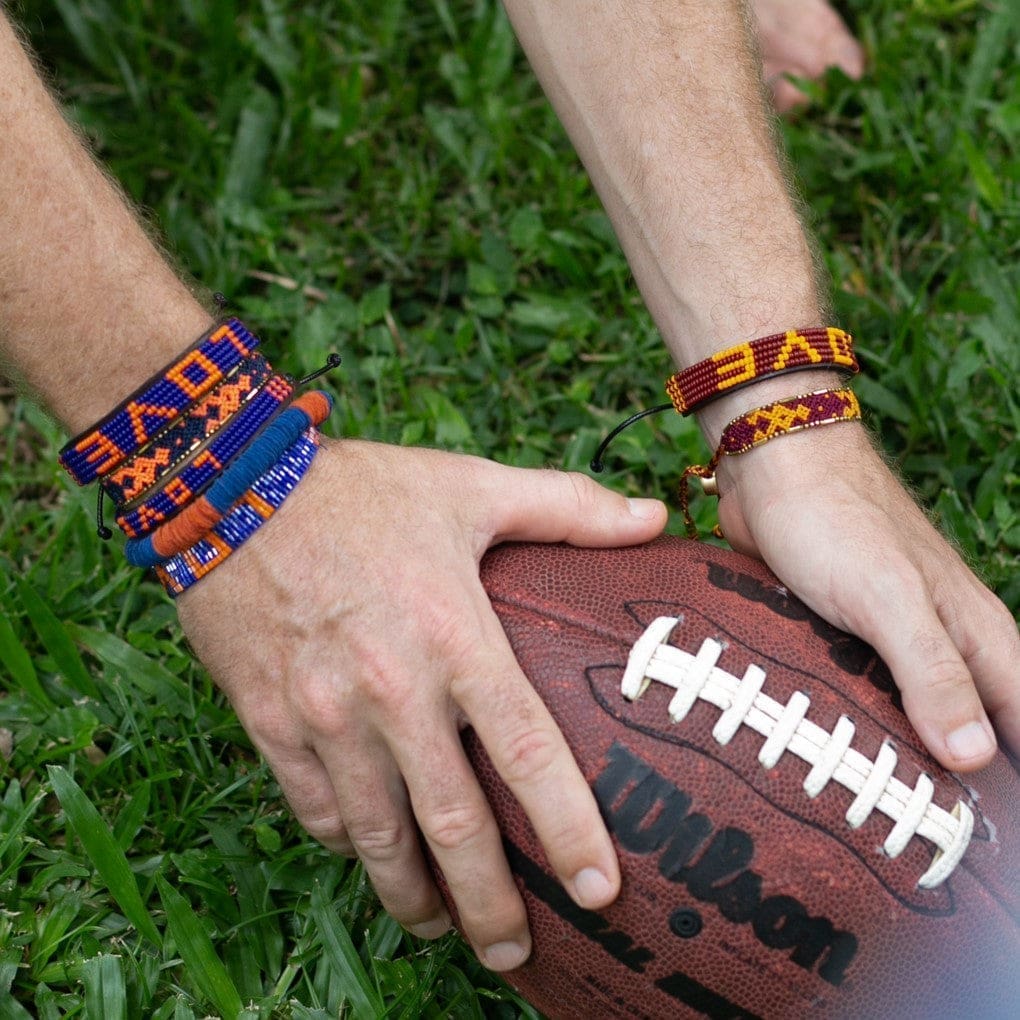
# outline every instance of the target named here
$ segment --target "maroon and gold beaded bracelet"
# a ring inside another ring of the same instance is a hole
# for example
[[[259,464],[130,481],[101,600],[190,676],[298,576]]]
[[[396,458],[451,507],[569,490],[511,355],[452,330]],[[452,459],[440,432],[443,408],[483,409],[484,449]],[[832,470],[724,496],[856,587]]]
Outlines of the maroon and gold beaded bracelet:
[[[853,337],[837,327],[814,327],[774,334],[732,346],[670,377],[665,387],[677,412],[685,416],[726,393],[731,392],[764,378],[806,369],[831,367],[854,374],[860,369],[853,351]]]
[[[691,465],[685,469],[679,482],[679,501],[689,538],[697,538],[697,528],[689,509],[689,478],[694,477],[702,478],[708,492],[714,492],[714,473],[722,457],[742,454],[779,436],[824,425],[861,419],[861,408],[856,396],[850,389],[843,388],[817,391],[793,397],[754,409],[732,419],[723,430],[719,445],[707,465]]]

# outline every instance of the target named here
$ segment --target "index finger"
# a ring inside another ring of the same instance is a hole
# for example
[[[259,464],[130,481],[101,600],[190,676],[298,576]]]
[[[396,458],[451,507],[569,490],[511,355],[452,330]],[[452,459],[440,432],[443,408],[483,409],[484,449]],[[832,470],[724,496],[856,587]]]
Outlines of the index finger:
[[[455,685],[453,692],[497,771],[527,815],[557,877],[577,904],[588,909],[599,909],[614,901],[620,890],[620,873],[617,858],[594,796],[552,716],[518,664],[495,614],[486,624],[481,653],[471,680]]]

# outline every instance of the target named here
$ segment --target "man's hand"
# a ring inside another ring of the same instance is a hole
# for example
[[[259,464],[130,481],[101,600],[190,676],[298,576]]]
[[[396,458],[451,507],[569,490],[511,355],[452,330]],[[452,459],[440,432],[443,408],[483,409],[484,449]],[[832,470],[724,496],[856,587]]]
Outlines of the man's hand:
[[[864,429],[857,425],[836,425],[778,439],[740,456],[724,458],[720,466],[720,523],[727,540],[740,551],[761,557],[790,589],[830,622],[867,640],[887,663],[900,690],[908,717],[929,750],[947,768],[968,772],[988,764],[996,741],[989,718],[1014,754],[1020,749],[1020,635],[1006,607],[974,576],[959,555],[934,528],[874,450]]]
[[[808,97],[783,76],[788,74],[814,80],[820,78],[829,67],[837,67],[852,79],[859,79],[864,72],[865,60],[863,49],[850,32],[845,22],[827,0],[750,0],[749,6],[755,20],[766,82],[770,86],[777,111],[782,113],[808,102]]]
[[[502,540],[564,541],[587,546],[626,545],[650,540],[665,526],[665,507],[654,500],[628,501],[580,475],[506,468],[477,458],[357,442],[325,442],[308,477],[264,530],[178,602],[181,620],[194,648],[228,696],[256,746],[265,755],[300,822],[331,850],[360,856],[384,906],[397,920],[425,938],[441,935],[451,923],[420,849],[419,828],[446,876],[465,930],[481,960],[496,971],[518,966],[530,950],[525,911],[504,857],[495,821],[462,748],[458,730],[472,725],[505,781],[524,807],[561,882],[582,907],[602,908],[616,897],[620,883],[617,859],[591,793],[550,715],[522,673],[479,581],[478,564],[487,548]]]

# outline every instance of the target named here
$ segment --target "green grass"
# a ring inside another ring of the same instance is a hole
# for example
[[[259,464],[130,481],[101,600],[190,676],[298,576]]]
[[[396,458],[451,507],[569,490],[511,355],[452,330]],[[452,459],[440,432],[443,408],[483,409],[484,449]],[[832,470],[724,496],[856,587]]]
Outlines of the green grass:
[[[64,92],[69,111],[193,276],[228,295],[268,339],[275,362],[294,372],[313,369],[336,347],[345,355],[333,432],[478,452],[515,464],[584,467],[601,435],[625,413],[659,400],[669,365],[598,205],[493,0],[305,4],[34,0],[14,7]],[[6,390],[0,402],[4,467],[0,480],[0,727],[10,731],[14,750],[0,759],[0,1017],[196,1017],[244,1012],[247,1017],[520,1016],[529,1012],[452,937],[426,947],[381,914],[359,867],[329,856],[303,836],[233,716],[186,650],[165,596],[95,538],[90,495],[68,485],[53,461],[61,436],[40,412]],[[868,48],[873,70],[859,86],[835,75],[816,90],[815,108],[783,129],[836,284],[837,319],[857,333],[867,373],[858,387],[886,450],[1015,614],[1020,603],[1020,427],[1020,307],[1020,17],[1011,3],[862,0],[847,5]],[[669,494],[682,465],[704,453],[693,427],[674,416],[637,425],[613,447],[608,483],[632,493]]]

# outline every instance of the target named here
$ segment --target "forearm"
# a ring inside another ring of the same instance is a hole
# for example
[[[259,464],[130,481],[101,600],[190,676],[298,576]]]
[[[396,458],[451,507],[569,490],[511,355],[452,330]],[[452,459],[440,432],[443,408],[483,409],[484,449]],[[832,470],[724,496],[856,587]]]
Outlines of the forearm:
[[[5,18],[0,14],[0,243],[0,355],[6,368],[29,388],[72,434],[91,424],[184,349],[207,328],[212,319],[154,247],[118,191],[97,166],[64,120]]]
[[[687,366],[736,341],[794,327],[820,324],[823,317],[812,253],[782,172],[763,97],[757,62],[741,0],[595,3],[591,0],[505,0],[507,8],[525,50],[587,168],[617,232],[643,296],[677,363]]]

